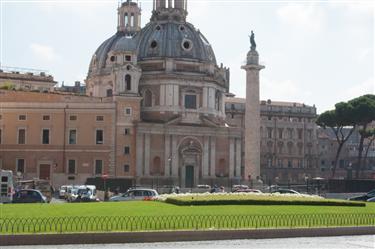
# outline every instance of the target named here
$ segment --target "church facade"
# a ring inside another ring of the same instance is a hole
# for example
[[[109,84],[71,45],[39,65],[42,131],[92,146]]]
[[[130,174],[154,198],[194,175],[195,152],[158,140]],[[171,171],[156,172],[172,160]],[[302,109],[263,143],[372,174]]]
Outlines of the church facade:
[[[236,99],[229,92],[229,69],[217,64],[212,47],[203,34],[187,21],[187,0],[154,0],[154,8],[150,22],[141,28],[141,11],[137,3],[127,0],[118,9],[118,26],[115,34],[100,45],[91,60],[86,81],[86,96],[52,92],[48,93],[0,90],[0,167],[16,171],[21,178],[47,178],[56,186],[67,184],[82,184],[87,177],[106,175],[112,178],[134,179],[137,185],[151,185],[156,178],[160,185],[173,184],[188,188],[201,184],[236,184],[259,178],[273,180],[277,177],[298,180],[309,162],[305,157],[315,155],[313,149],[307,150],[316,146],[316,131],[313,121],[316,115],[316,108],[289,103],[276,108],[273,103],[259,102],[259,71],[264,67],[258,64],[258,54],[253,45],[247,56],[247,63],[243,67],[247,75],[247,99]],[[285,129],[275,125],[273,118],[281,118],[279,124],[286,117],[298,120],[300,116],[311,121],[310,125],[285,122]],[[277,165],[287,165],[285,169],[299,168],[299,175],[286,175],[267,170]],[[298,135],[302,126],[303,130],[300,141],[294,142]],[[304,140],[306,134],[310,134],[311,141]],[[301,143],[306,150],[300,151]],[[272,108],[280,113],[271,113]],[[290,128],[293,135],[287,135]]]

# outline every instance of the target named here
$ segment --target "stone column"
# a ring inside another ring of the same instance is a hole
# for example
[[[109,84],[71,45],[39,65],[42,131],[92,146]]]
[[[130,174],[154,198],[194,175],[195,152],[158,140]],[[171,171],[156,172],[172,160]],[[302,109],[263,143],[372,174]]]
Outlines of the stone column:
[[[211,137],[210,140],[211,144],[210,159],[210,175],[211,177],[215,177],[216,169],[216,137]]]
[[[143,161],[144,157],[143,150],[144,147],[143,142],[144,142],[143,140],[144,134],[142,134],[138,133],[136,139],[136,145],[137,149],[136,154],[136,162],[137,160],[136,167],[136,176],[139,177],[143,176]]]
[[[241,177],[241,155],[242,151],[241,144],[241,140],[242,139],[238,138],[236,140],[236,156],[235,177]]]
[[[245,162],[244,179],[248,179],[248,175],[253,179],[260,175],[260,136],[259,132],[260,128],[260,108],[259,85],[259,71],[265,67],[259,64],[259,56],[254,47],[247,53],[247,64],[241,67],[246,71],[246,99],[245,122]]]
[[[172,137],[172,176],[174,177],[178,177],[179,157],[179,155],[177,145],[177,137],[178,136],[174,135]]]
[[[229,141],[229,178],[233,178],[234,174],[234,170],[235,156],[235,147],[234,138],[230,138]]]
[[[164,175],[166,176],[170,176],[170,172],[171,160],[172,160],[170,152],[170,135],[165,135],[165,149],[164,160],[165,164],[164,168]]]
[[[144,151],[144,175],[146,176],[150,176],[150,134],[145,134]]]
[[[209,176],[209,137],[205,136],[204,138],[203,151],[203,160],[202,167],[203,177],[205,177]]]

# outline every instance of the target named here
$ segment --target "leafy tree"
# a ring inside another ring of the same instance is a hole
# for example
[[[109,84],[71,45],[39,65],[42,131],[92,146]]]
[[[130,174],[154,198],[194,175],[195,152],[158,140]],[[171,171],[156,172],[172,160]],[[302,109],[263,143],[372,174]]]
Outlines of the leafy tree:
[[[357,160],[356,169],[356,178],[359,178],[359,173],[362,167],[362,159],[365,139],[370,136],[367,130],[370,123],[375,120],[375,95],[369,94],[351,100],[347,103],[352,106],[353,110],[350,118],[352,118],[354,122],[359,128],[360,139],[359,143]]]
[[[345,102],[341,102],[336,104],[334,110],[327,111],[319,115],[319,116],[316,122],[317,124],[325,129],[328,127],[334,132],[338,145],[334,163],[331,175],[332,179],[334,177],[338,163],[340,154],[344,144],[347,141],[354,131],[356,127],[356,125],[353,119],[353,112],[354,110],[352,105]],[[346,127],[351,127],[348,133],[344,133],[344,128],[348,128]]]

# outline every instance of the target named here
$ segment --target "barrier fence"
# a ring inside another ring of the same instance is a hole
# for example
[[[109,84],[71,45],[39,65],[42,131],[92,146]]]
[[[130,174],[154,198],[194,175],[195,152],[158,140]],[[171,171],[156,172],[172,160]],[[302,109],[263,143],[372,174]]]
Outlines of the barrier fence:
[[[230,229],[292,228],[332,227],[353,226],[375,226],[375,214],[284,214],[280,215],[237,215],[217,216],[213,215],[175,216],[150,216],[128,217],[123,216],[81,217],[30,218],[0,218],[0,234],[48,233],[95,232],[120,232],[143,231],[184,230],[205,230]]]

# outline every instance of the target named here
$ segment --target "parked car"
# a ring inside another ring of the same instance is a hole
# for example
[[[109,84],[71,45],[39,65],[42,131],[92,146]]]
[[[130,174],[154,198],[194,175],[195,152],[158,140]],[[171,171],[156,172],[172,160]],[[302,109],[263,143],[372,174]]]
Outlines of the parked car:
[[[113,196],[108,200],[111,201],[126,201],[145,200],[153,200],[158,194],[156,190],[152,189],[149,189],[143,188],[141,189],[131,189],[126,192],[126,193],[114,196]]]
[[[300,193],[294,190],[288,189],[280,189],[282,188],[271,191],[271,193],[275,193],[286,194],[300,194]]]
[[[363,195],[352,197],[347,200],[356,201],[369,201],[367,200],[372,198],[375,197],[375,189],[372,190],[367,193]]]
[[[13,197],[13,203],[46,203],[48,202],[46,197],[39,191],[37,190],[27,189],[23,189],[16,192]]]
[[[64,185],[60,187],[59,190],[59,198],[64,199],[66,199],[68,192],[69,188],[70,189],[74,187],[71,185]]]
[[[71,189],[69,196],[67,201],[72,202],[91,202],[98,201],[98,199],[96,195],[96,186],[92,185],[79,185],[81,186],[76,186]]]
[[[244,189],[238,188],[240,189],[236,189],[231,192],[236,193],[263,193],[259,190],[255,189],[248,189],[250,188],[245,189],[244,187]]]

